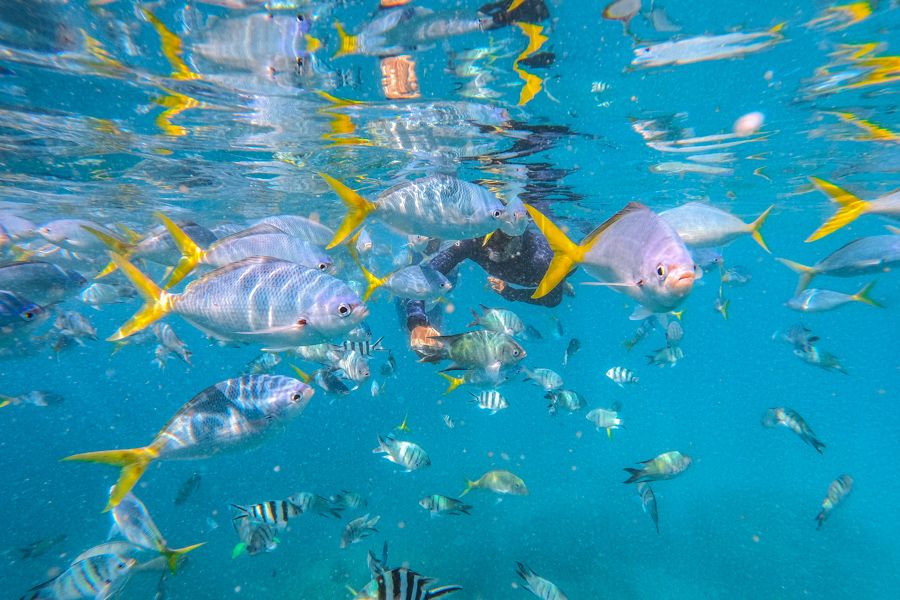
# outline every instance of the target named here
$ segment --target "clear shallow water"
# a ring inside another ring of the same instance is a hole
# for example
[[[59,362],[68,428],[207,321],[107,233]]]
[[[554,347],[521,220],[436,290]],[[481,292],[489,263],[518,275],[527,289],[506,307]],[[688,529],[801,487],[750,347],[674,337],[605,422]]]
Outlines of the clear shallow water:
[[[719,285],[714,271],[702,279],[684,305],[684,359],[674,368],[647,367],[644,356],[665,343],[659,330],[629,353],[622,345],[638,325],[628,319],[634,302],[602,288],[582,287],[555,309],[506,304],[486,288],[483,270],[464,262],[444,329],[461,332],[477,302],[512,309],[544,334],[544,341],[525,342],[528,365],[554,368],[596,408],[621,402],[626,426],[609,440],[579,414],[548,416],[541,392],[518,380],[501,388],[512,407],[492,417],[467,403],[465,390],[443,397],[445,382],[410,353],[391,301],[376,296],[368,322],[398,359],[398,375],[373,399],[366,384],[348,397],[332,399],[319,391],[303,415],[259,449],[202,461],[155,463],[135,490],[172,546],[208,542],[165,587],[167,598],[344,598],[370,580],[364,554],[390,541],[389,561],[466,588],[456,597],[494,599],[527,597],[513,586],[517,559],[558,584],[571,597],[891,597],[898,586],[898,525],[891,509],[897,496],[898,281],[895,273],[880,275],[874,294],[885,310],[858,305],[801,318],[784,306],[797,278],[747,238],[724,249],[725,264],[746,266],[754,277],[747,286],[724,288],[731,308],[726,322],[713,308]],[[763,233],[774,254],[809,264],[854,238],[884,233],[884,220],[868,215],[816,244],[802,242],[834,208],[806,180],[813,174],[872,198],[898,187],[896,136],[871,139],[836,112],[898,131],[895,81],[851,77],[869,67],[834,57],[848,45],[882,42],[870,55],[896,62],[897,9],[885,1],[864,21],[836,31],[807,25],[830,5],[670,3],[664,9],[681,31],[660,33],[638,15],[631,28],[642,41],[767,29],[785,21],[784,41],[739,59],[630,71],[634,41],[593,2],[550,3],[552,18],[543,23],[555,61],[549,68],[528,68],[545,79],[545,89],[519,107],[521,81],[511,64],[528,42],[516,26],[439,40],[414,51],[421,98],[385,100],[377,57],[332,57],[337,41],[333,20],[356,32],[372,18],[373,6],[360,2],[275,11],[276,18],[306,14],[323,48],[303,57],[314,72],[286,70],[295,50],[258,50],[221,24],[232,21],[268,40],[271,29],[253,30],[264,8],[172,3],[149,6],[157,25],[134,4],[117,2],[89,8],[47,2],[3,5],[0,97],[3,209],[40,223],[73,216],[148,230],[156,210],[213,226],[278,213],[313,214],[336,227],[343,210],[315,173],[334,172],[370,194],[425,172],[450,171],[538,204],[576,230],[588,230],[633,199],[659,210],[690,200],[709,200],[748,220],[776,204]],[[99,513],[116,473],[112,467],[57,462],[73,452],[143,445],[195,392],[238,373],[259,349],[218,347],[177,317],[169,320],[194,354],[190,368],[173,359],[163,372],[152,364],[152,346],[128,347],[117,353],[104,341],[0,361],[3,394],[49,389],[67,398],[59,407],[10,406],[2,409],[2,495],[6,500],[3,594],[15,598],[108,534],[109,517]],[[304,515],[275,552],[231,560],[235,539],[228,504],[283,498],[302,489],[330,496],[343,488],[365,493],[371,513],[382,515],[379,534],[344,551],[338,548],[343,522]],[[760,140],[730,149],[729,174],[655,173],[650,167],[682,158],[652,148],[635,131],[634,122],[664,122],[669,140],[729,132],[736,118],[755,110],[766,114]],[[468,478],[505,467],[524,478],[532,494],[522,498],[472,492],[473,516],[431,519],[416,503],[429,493],[459,494]],[[687,473],[654,486],[661,516],[658,536],[621,468],[674,448],[694,457]],[[408,413],[411,434],[431,455],[431,468],[407,474],[369,452]],[[771,335],[802,321],[845,363],[848,376],[804,364]],[[821,457],[789,432],[761,428],[760,417],[769,406],[789,406],[803,415],[828,447]],[[467,79],[450,72],[465,51],[492,46],[490,98],[471,98]],[[818,532],[813,521],[830,482],[843,472],[854,476],[854,492]],[[74,298],[63,306],[89,315],[102,340],[136,310],[135,303],[91,311]],[[622,391],[602,375],[615,364],[637,370],[641,384]],[[153,598],[158,575],[137,573],[122,597]],[[68,537],[39,558],[20,560],[17,548],[64,533]],[[203,475],[199,490],[182,507],[172,505],[179,486],[195,471]],[[854,293],[868,278],[817,280],[821,286]],[[211,60],[210,47],[237,47],[244,61]],[[563,368],[562,353],[572,335],[581,339],[582,350]],[[316,91],[367,103],[336,107]],[[831,75],[843,73],[866,85],[843,89]],[[400,240],[375,227],[376,242],[399,248]],[[553,317],[563,324],[566,334],[555,340]],[[447,430],[440,415],[451,414],[458,427]],[[90,276],[104,264],[75,267]],[[349,263],[339,275],[358,277]]]

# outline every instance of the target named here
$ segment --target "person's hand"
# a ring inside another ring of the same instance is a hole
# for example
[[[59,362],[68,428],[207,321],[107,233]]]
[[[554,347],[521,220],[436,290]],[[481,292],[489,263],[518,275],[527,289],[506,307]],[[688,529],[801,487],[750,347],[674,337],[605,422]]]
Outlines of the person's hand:
[[[433,338],[442,335],[439,331],[433,327],[420,325],[415,327],[410,334],[410,347],[419,354],[424,354],[433,349],[437,349],[443,347],[443,343],[439,340]]]
[[[496,277],[488,276],[488,282],[491,288],[496,292],[500,294],[505,290],[507,286],[506,282]]]

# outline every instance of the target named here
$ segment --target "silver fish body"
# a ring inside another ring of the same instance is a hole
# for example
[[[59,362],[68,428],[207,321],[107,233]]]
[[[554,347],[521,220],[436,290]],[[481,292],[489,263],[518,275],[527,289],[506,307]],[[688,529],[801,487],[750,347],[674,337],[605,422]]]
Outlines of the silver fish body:
[[[411,471],[430,466],[431,462],[429,457],[424,449],[420,446],[412,442],[402,441],[389,436],[385,437],[378,436],[379,446],[373,450],[373,453],[383,453],[385,459],[403,467],[408,471]]]
[[[63,300],[68,297],[75,295],[87,285],[87,280],[78,273],[47,262],[37,261],[25,261],[0,266],[0,290],[6,290],[19,295],[41,306],[47,306]]]

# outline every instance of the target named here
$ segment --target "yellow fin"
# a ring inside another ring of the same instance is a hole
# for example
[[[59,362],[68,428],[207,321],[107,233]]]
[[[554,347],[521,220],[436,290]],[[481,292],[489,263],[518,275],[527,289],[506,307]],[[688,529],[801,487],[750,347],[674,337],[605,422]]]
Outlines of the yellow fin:
[[[464,379],[460,378],[454,377],[446,373],[440,372],[438,374],[442,377],[446,379],[450,384],[444,393],[444,395],[448,395],[459,386],[464,383]]]
[[[872,299],[870,293],[876,282],[872,281],[867,284],[858,292],[852,296],[851,295],[852,300],[867,304],[875,307],[884,308],[882,304]]]
[[[236,544],[232,551],[232,556],[231,554],[232,559],[235,559],[246,551],[247,544],[244,542],[240,542]]]
[[[175,574],[179,557],[191,551],[204,545],[207,542],[203,542],[182,548],[174,549],[163,549],[162,553],[166,558],[167,563],[172,573]]]
[[[91,462],[118,466],[122,467],[119,479],[111,491],[109,500],[104,512],[108,511],[118,505],[124,497],[135,485],[151,462],[157,458],[159,452],[151,446],[121,450],[100,451],[77,454],[66,457],[62,461],[74,461]]]
[[[343,242],[364,220],[368,214],[375,210],[376,204],[367,200],[338,180],[324,173],[318,173],[331,187],[348,208],[348,212],[344,220],[326,249],[331,249]]]
[[[774,204],[765,210],[760,216],[749,225],[749,231],[751,236],[766,252],[771,253],[766,244],[761,234],[761,228],[774,207]]]
[[[836,185],[815,177],[810,177],[810,180],[817,189],[827,195],[833,201],[839,205],[839,210],[807,238],[804,242],[811,242],[823,238],[853,221],[859,216],[864,213],[868,205],[866,201],[862,200],[853,194]]]
[[[400,431],[410,432],[411,430],[408,425],[407,421],[408,417],[408,413],[404,418],[402,422],[396,429]]]
[[[304,38],[306,42],[306,52],[313,53],[320,49],[322,45],[321,41],[314,37],[308,34],[304,34]]]
[[[356,35],[348,35],[339,22],[335,22],[334,26],[337,31],[339,38],[339,48],[334,56],[335,58],[343,56],[357,53],[359,48],[358,39]]]
[[[311,376],[303,371],[295,365],[291,364],[289,366],[293,369],[300,379],[305,383],[309,383],[311,379]]]
[[[493,235],[494,235],[495,231],[489,233],[485,235],[482,243],[482,247],[486,246]]]
[[[612,428],[606,428],[608,439],[611,440],[613,439],[612,430]]]
[[[115,341],[125,338],[145,328],[171,311],[170,295],[159,288],[156,284],[124,258],[114,253],[110,253],[112,260],[133,284],[139,293],[147,302],[124,324],[111,336],[106,341]]]
[[[115,225],[126,237],[131,244],[136,244],[142,240],[143,236],[134,230],[123,224],[119,223]]]
[[[127,257],[133,252],[134,244],[125,242],[113,236],[89,226],[83,225],[81,227],[95,236],[111,250],[120,255]],[[115,263],[111,261],[104,269],[94,276],[95,279],[100,279],[112,273],[118,268]]]
[[[510,4],[508,8],[506,10],[507,13],[511,12],[517,8],[522,4],[523,4],[524,0],[513,0]]]
[[[176,246],[183,256],[164,287],[167,290],[172,288],[185,278],[205,257],[205,251],[201,248],[175,223],[163,214],[158,212],[155,215],[161,220],[173,239]]]
[[[0,408],[3,408],[11,404],[12,400],[12,399],[6,396],[0,396]]]
[[[478,486],[478,481],[473,481],[466,479],[466,488],[458,495],[461,497],[465,495]]]

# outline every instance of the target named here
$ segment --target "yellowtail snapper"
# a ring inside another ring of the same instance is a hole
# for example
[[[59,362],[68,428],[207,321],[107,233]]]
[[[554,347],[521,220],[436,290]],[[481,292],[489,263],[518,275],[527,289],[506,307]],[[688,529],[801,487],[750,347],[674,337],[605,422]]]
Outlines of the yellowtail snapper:
[[[195,396],[174,415],[147,447],[129,449],[91,452],[69,456],[62,460],[103,463],[122,467],[119,480],[112,490],[105,511],[116,507],[137,482],[151,463],[158,460],[199,459],[211,456],[225,450],[256,442],[302,412],[313,394],[312,388],[298,380],[282,376],[258,375],[230,379],[209,387]]]
[[[831,310],[852,303],[856,302],[876,307],[883,308],[883,305],[871,298],[870,294],[875,283],[874,281],[867,284],[853,295],[825,289],[808,288],[786,302],[787,307],[802,312],[821,312]]]

